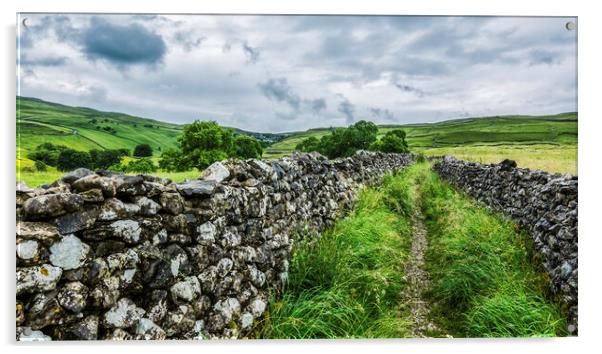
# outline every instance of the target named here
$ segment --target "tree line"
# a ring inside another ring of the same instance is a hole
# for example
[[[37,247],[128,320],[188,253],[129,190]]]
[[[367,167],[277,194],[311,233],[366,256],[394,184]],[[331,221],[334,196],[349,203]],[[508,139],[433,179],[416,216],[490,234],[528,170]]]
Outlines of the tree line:
[[[364,150],[379,151],[393,153],[408,153],[409,149],[406,140],[406,135],[405,131],[398,129],[387,131],[384,136],[378,139],[378,128],[374,123],[362,120],[346,128],[332,128],[330,133],[319,138],[312,136],[303,140],[294,148],[299,151],[306,152],[316,151],[330,158],[347,157],[352,155],[359,150]]]
[[[61,171],[68,171],[82,167],[93,169],[107,169],[128,172],[151,173],[161,169],[168,172],[183,172],[195,168],[202,170],[215,162],[230,158],[242,159],[261,158],[264,149],[260,141],[250,136],[235,133],[233,129],[221,127],[216,121],[197,121],[185,126],[182,133],[177,139],[178,147],[166,149],[161,153],[157,166],[151,159],[154,149],[148,144],[137,144],[132,152],[127,149],[94,149],[87,152],[75,150],[65,146],[46,143],[40,145],[27,156],[34,161],[37,171],[45,171],[47,166],[52,166]],[[319,139],[313,136],[305,139],[296,146],[296,150],[304,152],[316,151],[330,158],[352,156],[357,150],[366,150],[401,153],[409,152],[405,131],[398,129],[388,131],[379,140],[378,128],[374,123],[362,120],[346,128],[333,128],[330,132]],[[123,163],[123,157],[132,156],[137,158]]]

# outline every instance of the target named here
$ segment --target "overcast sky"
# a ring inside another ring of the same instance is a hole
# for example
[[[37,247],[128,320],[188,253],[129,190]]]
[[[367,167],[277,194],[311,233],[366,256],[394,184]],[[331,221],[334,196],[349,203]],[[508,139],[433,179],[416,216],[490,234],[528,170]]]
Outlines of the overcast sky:
[[[279,132],[329,126],[343,126],[365,118],[383,124],[431,122],[460,117],[514,114],[549,114],[576,110],[576,30],[566,30],[566,23],[574,18],[418,17],[330,16],[62,15],[22,14],[19,25],[18,94],[66,104],[127,113],[177,123],[187,123],[197,120],[215,120],[224,125],[261,132]]]

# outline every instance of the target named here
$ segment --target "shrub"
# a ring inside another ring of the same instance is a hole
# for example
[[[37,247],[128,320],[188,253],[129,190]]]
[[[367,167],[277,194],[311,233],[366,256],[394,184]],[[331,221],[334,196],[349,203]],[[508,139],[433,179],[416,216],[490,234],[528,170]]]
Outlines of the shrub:
[[[332,130],[330,134],[323,136],[319,141],[314,137],[307,138],[297,145],[297,149],[305,152],[316,151],[330,158],[344,157],[353,155],[357,151],[367,149],[376,141],[378,131],[378,127],[372,122],[362,120],[346,128],[336,128]]]
[[[405,131],[397,129],[388,131],[379,141],[374,142],[370,149],[375,151],[379,151],[391,153],[408,153],[409,151],[408,145],[405,139],[406,135]]]
[[[35,161],[35,169],[40,172],[44,172],[47,171],[47,165],[42,161]]]
[[[151,146],[148,144],[138,144],[137,146],[136,144],[133,154],[133,156],[138,157],[148,157],[152,156],[153,151]]]
[[[231,155],[231,157],[239,158],[243,159],[252,158],[258,158],[262,157],[263,149],[260,142],[256,139],[249,136],[243,135],[236,135],[234,139],[234,143]]]
[[[100,150],[94,149],[89,151],[90,159],[90,164],[92,168],[99,169],[106,169],[113,165],[120,163],[123,156],[127,156],[124,153],[129,151],[123,149],[107,150]]]
[[[320,149],[320,140],[313,136],[311,136],[303,140],[298,144],[296,145],[295,149],[299,151],[306,152],[319,151]]]
[[[70,171],[82,167],[88,168],[92,167],[91,164],[90,154],[86,152],[77,151],[72,149],[66,149],[59,153],[57,164],[57,168],[61,171]]]
[[[153,163],[151,159],[147,158],[142,158],[129,161],[127,165],[125,165],[123,169],[125,172],[144,173],[151,173],[157,171],[157,166]]]
[[[170,172],[181,172],[189,170],[192,168],[191,162],[181,151],[176,149],[171,148],[164,150],[161,154],[161,158],[159,161],[159,167],[164,170]]]
[[[45,144],[38,145],[33,152],[28,153],[28,158],[37,161],[41,161],[47,165],[52,166],[57,166],[58,161],[58,157],[61,151],[68,149],[68,148],[62,145],[55,145],[51,143],[43,143]]]

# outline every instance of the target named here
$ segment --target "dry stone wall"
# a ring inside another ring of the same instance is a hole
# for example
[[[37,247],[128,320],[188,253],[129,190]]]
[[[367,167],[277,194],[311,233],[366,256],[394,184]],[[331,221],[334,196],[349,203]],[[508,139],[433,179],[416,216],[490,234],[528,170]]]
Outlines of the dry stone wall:
[[[578,176],[554,174],[515,167],[516,163],[510,160],[506,160],[499,164],[487,165],[462,161],[451,157],[445,157],[433,166],[440,176],[478,200],[513,219],[516,223],[525,228],[532,235],[535,250],[541,259],[546,272],[549,275],[552,293],[559,295],[567,307],[569,318],[569,332],[575,332],[577,328],[578,284]]]
[[[413,162],[412,155],[360,152],[352,157],[330,161],[318,154],[300,154],[269,161],[252,160],[242,161],[229,160],[211,165],[200,179],[178,183],[152,176],[125,176],[105,171],[76,170],[50,185],[34,189],[19,184],[17,188],[17,208],[16,335],[18,340],[172,339],[227,338],[245,337],[266,309],[269,291],[279,291],[287,278],[291,248],[296,237],[316,237],[318,232],[333,224],[338,215],[353,202],[358,186],[375,183],[386,173],[402,168]]]

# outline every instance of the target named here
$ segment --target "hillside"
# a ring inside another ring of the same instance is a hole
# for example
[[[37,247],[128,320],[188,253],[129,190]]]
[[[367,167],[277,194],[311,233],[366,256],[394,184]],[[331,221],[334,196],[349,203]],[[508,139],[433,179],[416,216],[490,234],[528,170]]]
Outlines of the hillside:
[[[184,126],[151,119],[138,117],[126,114],[113,112],[105,112],[83,107],[74,107],[27,97],[17,97],[17,146],[20,151],[21,158],[26,158],[27,152],[34,149],[38,145],[46,142],[65,145],[77,150],[129,148],[131,150],[138,144],[146,143],[152,146],[156,155],[166,148],[176,147],[176,140]],[[267,144],[280,140],[285,135],[251,132],[233,128],[237,133],[252,136]]]
[[[558,115],[544,116],[501,116],[459,119],[433,123],[397,125],[379,125],[379,132],[380,137],[393,128],[406,130],[408,143],[411,149],[439,148],[470,145],[475,146],[509,145],[518,144],[526,145],[539,144],[551,144],[556,145],[577,143],[577,113],[563,113]],[[320,137],[329,133],[330,128],[320,128],[292,134],[279,142],[274,144],[267,149],[266,156],[280,156],[290,153],[299,142],[310,136]]]
[[[578,116],[576,112],[545,116],[501,116],[458,119],[434,123],[379,126],[379,136],[383,136],[390,129],[402,129],[406,131],[410,150],[428,155],[452,155],[465,160],[488,163],[495,163],[507,158],[516,160],[520,166],[554,172],[577,174],[577,160]],[[329,133],[329,128],[319,128],[293,134],[267,148],[264,157],[275,158],[291,153],[299,142],[310,136],[320,137]]]

